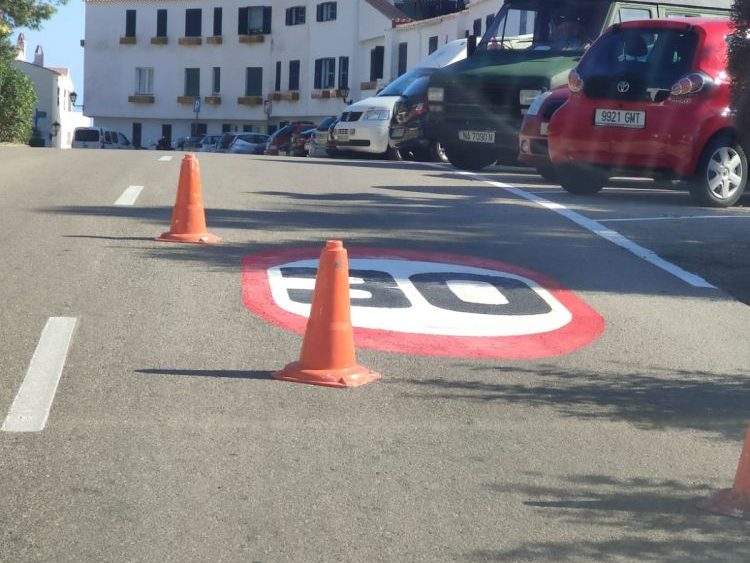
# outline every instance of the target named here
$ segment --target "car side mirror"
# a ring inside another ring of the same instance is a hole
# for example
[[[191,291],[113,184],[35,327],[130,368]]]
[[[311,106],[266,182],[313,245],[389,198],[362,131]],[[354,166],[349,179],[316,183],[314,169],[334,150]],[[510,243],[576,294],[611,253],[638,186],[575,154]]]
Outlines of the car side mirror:
[[[467,58],[472,56],[476,50],[477,46],[477,35],[470,35],[467,39]]]

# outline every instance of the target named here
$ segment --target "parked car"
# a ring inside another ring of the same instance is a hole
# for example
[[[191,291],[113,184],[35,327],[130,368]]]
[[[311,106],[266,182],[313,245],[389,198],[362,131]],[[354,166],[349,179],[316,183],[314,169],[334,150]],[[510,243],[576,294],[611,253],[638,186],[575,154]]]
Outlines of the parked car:
[[[288,156],[303,157],[307,157],[307,145],[309,141],[316,129],[315,127],[298,132],[296,132],[292,135],[288,152]]]
[[[216,152],[216,146],[222,135],[205,135],[200,141],[200,152]]]
[[[422,77],[431,75],[437,68],[447,65],[465,58],[467,39],[460,39],[446,44],[432,54],[417,67],[401,75],[385,87],[375,96],[364,99],[349,106],[341,115],[340,120],[334,131],[333,140],[337,149],[372,154],[381,154],[386,158],[400,158],[400,153],[389,145],[389,129],[394,108],[406,89],[415,81]]]
[[[311,122],[295,122],[279,129],[272,134],[268,139],[264,153],[265,155],[276,156],[278,155],[285,156],[289,150],[292,135],[296,132],[300,132],[315,127],[315,124]]]
[[[429,140],[424,135],[424,127],[429,117],[429,106],[427,98],[427,89],[431,72],[428,71],[415,80],[406,88],[394,107],[389,129],[389,146],[398,153],[393,155],[397,159],[406,158],[428,161],[447,162],[443,146],[436,140]]]
[[[523,164],[535,167],[538,173],[547,180],[556,181],[554,167],[549,157],[548,138],[550,121],[555,112],[568,100],[570,93],[567,84],[538,95],[532,103],[523,119],[519,134],[519,161]]]
[[[321,121],[313,131],[308,140],[305,149],[308,156],[315,157],[323,157],[330,156],[328,153],[328,149],[329,131],[331,127],[337,120],[337,116],[331,116]]]
[[[726,73],[727,41],[732,29],[729,19],[675,18],[632,22],[615,25],[596,41],[571,72],[569,80],[570,98],[554,115],[549,125],[549,149],[559,182],[568,192],[575,194],[593,194],[600,191],[610,176],[623,174],[686,179],[693,200],[701,205],[724,207],[733,205],[745,191],[748,175],[746,153],[728,110],[730,99],[730,80]]]
[[[247,154],[262,155],[269,137],[268,135],[259,133],[241,133],[235,137],[227,152],[234,154]]]
[[[177,147],[179,150],[190,151],[199,151],[201,148],[201,141],[204,136],[190,136],[179,139],[177,143]]]
[[[86,148],[91,149],[95,148],[102,149],[133,149],[133,146],[126,136],[120,132],[92,127],[80,127],[74,129],[73,140],[71,144],[72,148]]]

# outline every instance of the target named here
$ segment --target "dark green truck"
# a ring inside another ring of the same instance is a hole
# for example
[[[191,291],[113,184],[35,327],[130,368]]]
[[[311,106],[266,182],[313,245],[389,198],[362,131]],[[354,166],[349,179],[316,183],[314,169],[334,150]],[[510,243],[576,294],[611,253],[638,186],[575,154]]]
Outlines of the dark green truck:
[[[681,16],[729,16],[732,0],[671,0],[651,1],[641,0],[623,1],[601,0],[508,0],[502,7],[475,48],[466,59],[443,68],[432,75],[428,88],[429,118],[425,133],[428,138],[442,144],[451,163],[461,169],[478,170],[496,162],[503,164],[515,164],[518,151],[518,132],[523,115],[536,96],[567,82],[568,74],[591,43],[609,26],[623,21]]]

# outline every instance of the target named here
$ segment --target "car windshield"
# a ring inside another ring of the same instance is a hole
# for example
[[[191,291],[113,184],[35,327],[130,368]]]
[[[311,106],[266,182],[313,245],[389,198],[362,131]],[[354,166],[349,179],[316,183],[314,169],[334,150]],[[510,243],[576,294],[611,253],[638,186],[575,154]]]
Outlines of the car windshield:
[[[73,140],[81,142],[99,142],[99,131],[94,129],[79,129],[75,131],[75,136]]]
[[[389,84],[376,95],[379,96],[401,96],[408,87],[416,80],[421,77],[433,73],[434,69],[416,68],[405,73]]]
[[[600,34],[609,6],[609,2],[596,2],[575,1],[569,2],[536,0],[527,2],[517,2],[504,6],[487,29],[478,46],[478,50],[490,51],[499,50],[524,50],[581,52]]]
[[[690,70],[698,39],[697,34],[689,29],[663,29],[661,28],[619,29],[604,36],[581,61],[578,70],[582,77],[632,77],[648,89],[656,89],[669,90],[673,84]]]

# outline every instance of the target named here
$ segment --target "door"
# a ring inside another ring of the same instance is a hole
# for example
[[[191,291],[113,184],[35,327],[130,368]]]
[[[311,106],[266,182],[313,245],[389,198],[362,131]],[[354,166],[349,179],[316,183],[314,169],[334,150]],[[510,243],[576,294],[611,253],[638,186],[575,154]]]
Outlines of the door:
[[[132,136],[133,144],[134,148],[140,148],[142,140],[141,135],[142,137],[142,124],[135,121],[132,125],[132,133],[131,138]]]
[[[161,136],[165,139],[168,146],[171,146],[172,142],[172,128],[171,124],[162,124],[161,129]]]

